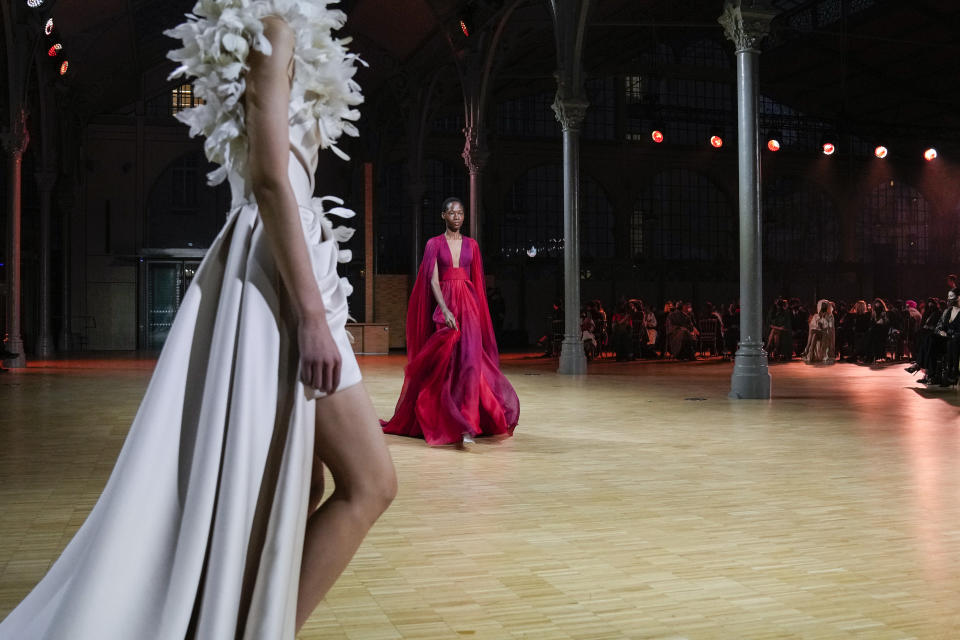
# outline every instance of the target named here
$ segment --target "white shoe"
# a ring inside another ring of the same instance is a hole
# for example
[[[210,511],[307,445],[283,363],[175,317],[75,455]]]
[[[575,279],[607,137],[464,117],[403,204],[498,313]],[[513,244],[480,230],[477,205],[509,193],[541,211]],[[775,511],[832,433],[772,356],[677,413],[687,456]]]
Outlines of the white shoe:
[[[471,444],[475,444],[475,440],[471,436],[470,432],[463,432],[462,437],[461,443],[464,445]]]

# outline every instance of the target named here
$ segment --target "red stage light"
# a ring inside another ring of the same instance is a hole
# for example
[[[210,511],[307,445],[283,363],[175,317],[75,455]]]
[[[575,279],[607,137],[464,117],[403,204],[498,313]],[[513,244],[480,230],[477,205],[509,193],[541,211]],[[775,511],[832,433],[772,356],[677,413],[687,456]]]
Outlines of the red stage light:
[[[881,145],[876,147],[874,153],[875,157],[881,159],[885,158],[888,154],[888,150],[885,146]]]
[[[723,140],[721,136],[717,135],[710,136],[710,144],[715,148],[721,148],[723,145]]]
[[[929,162],[937,158],[938,154],[936,149],[931,147],[925,150],[924,155],[924,159]]]
[[[48,56],[53,57],[57,56],[62,47],[63,46],[59,43],[52,45],[48,50]]]
[[[658,144],[663,142],[664,136],[662,132],[658,130],[654,130],[651,134],[651,137],[654,142]]]
[[[62,76],[66,74],[68,70],[69,66],[69,62],[66,60],[64,60],[60,68],[60,75]]]
[[[459,23],[461,29],[463,33],[466,37],[470,36],[468,27],[464,20],[460,20]]]
[[[835,153],[836,148],[834,144],[829,142],[825,142],[822,146],[822,150],[825,155],[831,155]]]
[[[774,139],[770,139],[767,144],[767,148],[772,152],[777,152],[781,146],[778,140]]]

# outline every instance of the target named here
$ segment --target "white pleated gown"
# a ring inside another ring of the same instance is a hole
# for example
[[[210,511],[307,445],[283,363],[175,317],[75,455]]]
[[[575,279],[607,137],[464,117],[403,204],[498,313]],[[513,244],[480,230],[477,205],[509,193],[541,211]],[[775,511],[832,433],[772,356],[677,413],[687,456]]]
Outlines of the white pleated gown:
[[[91,514],[45,577],[0,626],[0,640],[229,640],[291,640],[295,634],[295,611],[313,456],[315,397],[299,383],[296,332],[258,212],[242,175],[230,174],[234,207],[187,291],[112,475]],[[319,200],[312,198],[318,132],[315,124],[291,127],[290,178],[299,203],[306,237],[331,328],[343,358],[341,389],[360,382],[360,373],[346,333],[348,283],[337,276],[338,247],[332,226],[322,214]]]

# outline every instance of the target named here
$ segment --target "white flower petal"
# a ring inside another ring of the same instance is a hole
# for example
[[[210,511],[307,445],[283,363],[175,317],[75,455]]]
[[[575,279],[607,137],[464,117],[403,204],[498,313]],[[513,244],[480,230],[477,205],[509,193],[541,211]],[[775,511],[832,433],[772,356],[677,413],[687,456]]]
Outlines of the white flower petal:
[[[344,243],[349,241],[355,234],[355,229],[350,227],[342,226],[338,226],[333,229],[333,233],[335,240],[339,243]]]

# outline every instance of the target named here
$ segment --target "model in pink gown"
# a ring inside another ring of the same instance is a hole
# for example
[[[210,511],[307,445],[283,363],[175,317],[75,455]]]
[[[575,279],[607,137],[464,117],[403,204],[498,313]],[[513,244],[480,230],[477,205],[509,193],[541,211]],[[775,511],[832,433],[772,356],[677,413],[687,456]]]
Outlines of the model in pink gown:
[[[482,262],[477,242],[468,237],[463,237],[459,263],[455,264],[446,235],[439,235],[428,241],[411,298],[407,318],[407,345],[408,359],[403,386],[393,417],[388,421],[381,421],[385,433],[424,438],[429,445],[456,444],[475,436],[510,436],[518,422],[519,402],[516,393],[499,368],[499,357],[486,298]],[[456,328],[449,327],[430,287],[434,267],[438,270],[441,291],[446,305],[456,319]]]

